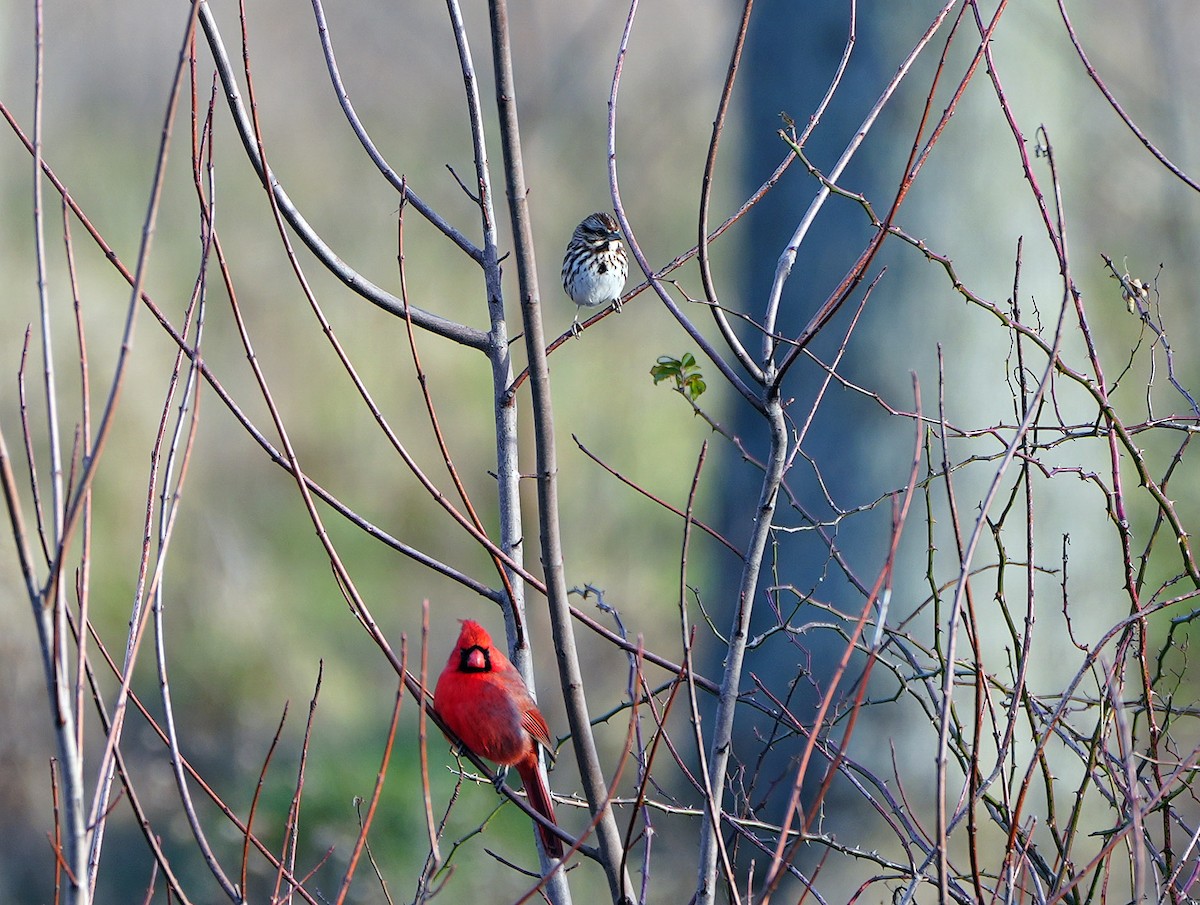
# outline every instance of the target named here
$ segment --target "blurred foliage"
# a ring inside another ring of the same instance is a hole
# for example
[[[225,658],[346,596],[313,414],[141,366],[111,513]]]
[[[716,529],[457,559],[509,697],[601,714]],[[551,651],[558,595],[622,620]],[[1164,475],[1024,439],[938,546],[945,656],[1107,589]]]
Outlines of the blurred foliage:
[[[206,385],[199,390],[199,422],[164,580],[167,647],[184,748],[202,774],[243,818],[285,705],[289,714],[266,778],[254,825],[277,850],[297,774],[303,726],[319,663],[324,663],[301,812],[298,871],[320,867],[321,891],[332,895],[358,827],[352,799],[371,795],[397,680],[355,625],[288,474],[270,463]],[[496,579],[485,553],[445,526],[441,511],[406,472],[322,338],[294,279],[218,91],[214,163],[217,226],[256,354],[305,471],[382,529],[488,583]],[[596,493],[598,469],[568,443],[572,434],[638,480],[682,497],[687,487],[669,463],[694,454],[704,434],[681,412],[663,417],[646,375],[612,366],[597,393],[592,361],[649,355],[668,321],[647,296],[553,357],[562,446],[562,493],[571,573],[577,583],[603,584],[609,601],[648,634],[673,611],[643,604],[670,598],[674,581],[659,566],[671,560],[678,524],[632,494]],[[136,256],[168,87],[187,4],[48,5],[45,12],[45,157],[128,267]],[[269,1],[247,9],[255,94],[271,166],[304,214],[347,262],[397,292],[397,199],[363,155],[336,105],[308,10]],[[558,291],[558,261],[579,211],[605,207],[604,103],[621,16],[600,2],[525,9],[515,30],[531,201],[539,230],[547,330],[565,330],[574,311]],[[343,76],[374,140],[420,194],[475,238],[478,216],[446,168],[469,179],[472,163],[462,81],[444,9],[333,1],[325,6]],[[646,164],[629,186],[657,199],[642,212],[651,255],[674,254],[692,230],[680,216],[695,188],[674,174],[699,171],[719,71],[707,61],[724,39],[727,10],[707,2],[669,5],[644,16],[659,48],[654,60],[630,60],[625,81],[631,115],[622,144]],[[90,602],[98,633],[119,661],[133,597],[147,495],[147,454],[161,416],[174,349],[143,309],[115,428],[96,483]],[[31,620],[21,601],[10,541],[0,539],[1,618],[12,628],[3,644],[5,759],[20,775],[4,786],[0,835],[15,842],[0,858],[0,899],[48,900],[53,874],[43,839],[51,818],[45,760],[52,750]],[[449,486],[416,384],[405,325],[356,298],[301,251],[300,263],[355,367],[404,444],[437,483]],[[430,663],[436,672],[463,616],[499,624],[499,614],[322,509],[334,543],[387,636],[419,653],[421,599],[431,601]],[[490,376],[484,358],[418,333],[418,349],[454,460],[486,525],[496,530]],[[197,232],[186,106],[178,118],[145,289],[178,324],[197,273]],[[26,321],[36,320],[28,156],[10,133],[0,140],[0,263],[14,303],[4,307],[0,360],[9,376],[17,369]],[[419,866],[425,838],[413,701],[407,701],[370,844],[397,897]],[[443,239],[409,210],[403,230],[410,302],[482,328],[487,324],[482,280]],[[71,226],[95,400],[110,381],[129,292],[77,224]],[[182,821],[161,745],[136,719],[129,728],[130,755],[147,784],[140,790],[185,882],[198,891],[213,889]],[[214,270],[203,344],[205,361],[256,425],[278,446]],[[48,192],[46,220],[61,418],[68,427],[80,418],[74,327],[57,200]],[[32,25],[29,10],[0,8],[0,93],[28,130],[32,122]],[[98,900],[133,901],[143,893],[151,871],[124,807],[116,806]],[[526,819],[508,805],[491,821],[485,843],[519,862],[533,863]],[[460,835],[500,802],[488,785],[463,787],[447,839]],[[435,729],[429,743],[435,813],[444,808],[453,787],[449,750]],[[485,102],[491,90],[484,11],[467,9]],[[601,701],[625,685],[620,671],[591,661],[612,653],[583,641]],[[134,686],[156,718],[162,718],[152,660],[143,652]],[[457,870],[460,894],[491,898],[497,873]],[[0,393],[0,416],[11,444],[20,424],[11,376]],[[666,88],[675,143],[660,142],[662,110],[646,91]],[[215,832],[228,868],[236,864],[240,842],[228,826]],[[216,9],[234,57],[239,29],[235,6]],[[201,110],[208,105],[211,75],[201,47],[197,87]],[[44,408],[31,391],[30,417],[38,444],[44,436]],[[274,878],[254,858],[250,889],[269,890]],[[378,900],[364,866],[351,901]],[[539,644],[539,674],[554,682],[553,654]],[[534,638],[549,637],[540,605],[531,603]],[[671,25],[684,8],[699,31],[685,36]],[[207,827],[223,827],[211,805],[199,805]],[[561,766],[554,784],[575,788],[569,764]],[[551,702],[546,715],[560,733],[566,720]],[[515,318],[515,277],[505,281]],[[27,382],[34,391],[38,368],[31,358]]]
[[[372,794],[397,681],[350,615],[289,474],[271,464],[207,386],[199,392],[200,421],[164,581],[172,694],[186,705],[184,751],[243,819],[285,706],[289,712],[266,778],[254,826],[278,851],[296,782],[308,703],[323,663],[301,811],[299,873],[319,867],[322,893],[332,895],[358,828],[354,799]],[[710,429],[652,388],[664,379],[720,416],[729,402],[722,383],[707,384],[693,355],[660,356],[650,374],[629,365],[659,354],[676,324],[648,293],[551,356],[560,445],[562,511],[569,577],[575,586],[597,585],[647,647],[677,653],[679,520],[608,478],[570,443],[571,437],[636,483],[677,504],[686,500],[695,458]],[[305,471],[382,529],[485,582],[495,581],[487,555],[452,530],[385,440],[315,325],[216,92],[216,218],[253,345]],[[186,3],[46,4],[45,156],[126,264],[134,260]],[[360,151],[329,88],[310,15],[298,5],[270,0],[249,6],[250,55],[269,162],[304,214],[352,266],[397,291],[397,199]],[[574,311],[557,290],[562,247],[582,212],[607,207],[605,107],[623,8],[589,0],[515,8],[520,105],[548,331],[565,330]],[[714,0],[674,0],[645,8],[624,71],[618,144],[624,197],[651,263],[662,263],[695,241],[695,201],[731,32],[732,10]],[[1178,208],[1162,171],[1139,162],[1115,181],[1110,166],[1137,147],[1087,91],[1044,10],[1014,11],[1011,27],[1050,39],[996,41],[995,51],[1019,80],[1009,88],[1029,121],[1061,121],[1068,193],[1085,245],[1128,256],[1145,279],[1162,258],[1168,299],[1195,285],[1194,208]],[[326,6],[344,79],[374,139],[422,197],[473,237],[479,232],[472,204],[445,168],[466,179],[473,170],[460,73],[444,14],[432,5],[340,1]],[[53,750],[32,622],[25,608],[7,530],[0,534],[0,763],[0,900],[49,901],[52,878],[48,757]],[[133,600],[147,494],[147,454],[162,412],[174,347],[142,310],[129,375],[95,492],[90,615],[118,660]],[[915,189],[908,226],[942,248],[991,218],[992,240],[954,246],[960,272],[1003,299],[1011,282],[1011,237],[1025,228],[1006,203],[1018,178],[1007,146],[990,155],[978,135],[993,114],[968,102],[937,152],[941,169]],[[934,342],[953,348],[946,389],[949,408],[1006,411],[1009,395],[980,393],[1005,371],[1003,355],[984,356],[940,275],[923,263],[903,270],[874,355],[855,376],[866,386],[907,386],[910,371],[935,374]],[[373,613],[397,648],[405,638],[411,669],[421,650],[421,600],[430,600],[429,669],[435,675],[463,616],[499,623],[498,613],[321,508],[333,541]],[[449,486],[416,383],[405,326],[355,296],[300,251],[300,261],[340,341],[405,446],[442,487]],[[483,357],[418,334],[418,349],[455,463],[489,531],[496,528],[491,382]],[[0,142],[0,265],[8,299],[0,316],[0,421],[12,443],[21,417],[12,379],[36,305],[29,157],[8,131]],[[426,847],[414,703],[407,700],[370,845],[397,900],[405,900]],[[179,116],[146,288],[170,318],[181,319],[199,264],[186,111]],[[406,212],[403,251],[411,303],[476,326],[487,324],[482,280],[433,229]],[[76,224],[71,224],[94,394],[99,399],[111,378],[129,292]],[[146,804],[188,885],[214,892],[180,815],[161,743],[136,719],[127,736]],[[277,444],[224,295],[213,285],[202,355],[246,414]],[[47,195],[50,285],[64,424],[79,420],[73,316],[56,198]],[[1122,4],[1099,3],[1088,35],[1117,34],[1100,61],[1137,101],[1172,96],[1145,82],[1152,25],[1125,22]],[[0,95],[29,128],[33,68],[30,11],[0,6]],[[100,901],[138,901],[151,877],[144,846],[119,802],[105,853]],[[740,153],[747,142],[776,140],[733,127],[724,134],[713,209],[725,214],[741,199]],[[624,691],[626,662],[586,636],[579,642],[594,701],[611,701]],[[714,278],[731,297],[747,269],[773,269],[775,249],[748,254],[733,238],[712,245]],[[483,845],[521,864],[534,859],[526,819],[508,805],[488,825]],[[507,871],[479,870],[459,856],[456,901],[503,899],[524,889]],[[1100,341],[1108,353],[1124,354],[1140,328],[1101,271],[1084,265],[1092,293],[1112,293],[1114,315]],[[446,840],[457,839],[499,803],[487,784],[463,786]],[[428,741],[435,819],[452,794],[454,760],[435,729]],[[735,562],[698,535],[690,582],[703,588]],[[483,6],[467,9],[485,100],[492,91]],[[556,676],[544,615],[535,601],[530,614],[543,684]],[[144,653],[133,684],[156,718],[162,716],[152,664]],[[200,808],[231,866],[241,841],[206,803]],[[848,463],[831,484],[870,498],[863,469]],[[701,488],[698,511],[714,510],[723,479],[715,467]],[[1195,347],[1195,318],[1171,311],[1180,347]],[[29,413],[42,462],[45,409],[32,392]],[[604,882],[590,863],[577,870],[580,901]],[[896,468],[895,446],[870,435],[881,469]],[[567,757],[551,776],[556,790],[579,787]],[[362,865],[351,901],[380,900]],[[623,723],[598,729],[608,754],[621,750]],[[212,76],[202,53],[197,82],[200,108],[208,104]],[[235,7],[218,9],[228,42],[239,33]],[[251,889],[269,890],[274,879],[256,858]],[[531,569],[535,502],[531,484],[525,497]],[[1090,592],[1112,581],[1101,569],[1078,577]],[[1143,393],[1148,373],[1134,370],[1121,392]],[[691,270],[676,275],[690,298],[701,295]],[[553,699],[545,707],[552,731],[566,731]],[[505,289],[515,324],[516,276],[507,272]],[[1022,293],[1048,306],[1045,283]],[[1194,510],[1195,486],[1173,488]],[[1136,512],[1136,530],[1145,532],[1153,516]],[[33,389],[40,364],[31,359],[26,380]],[[659,843],[689,855],[677,837]],[[569,827],[585,823],[564,807]]]

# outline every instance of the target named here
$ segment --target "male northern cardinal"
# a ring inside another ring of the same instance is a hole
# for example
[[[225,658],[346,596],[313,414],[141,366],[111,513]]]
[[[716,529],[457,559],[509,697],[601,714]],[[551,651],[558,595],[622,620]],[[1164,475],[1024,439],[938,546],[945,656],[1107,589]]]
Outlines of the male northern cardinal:
[[[494,647],[490,636],[481,625],[471,620],[462,620],[462,630],[434,691],[434,707],[444,722],[472,752],[504,766],[515,766],[522,780],[531,806],[550,821],[555,822],[552,798],[539,769],[537,743],[550,750],[551,741],[548,727],[517,670],[502,652]],[[560,859],[563,854],[562,842],[546,828],[538,825],[544,849],[551,858]]]

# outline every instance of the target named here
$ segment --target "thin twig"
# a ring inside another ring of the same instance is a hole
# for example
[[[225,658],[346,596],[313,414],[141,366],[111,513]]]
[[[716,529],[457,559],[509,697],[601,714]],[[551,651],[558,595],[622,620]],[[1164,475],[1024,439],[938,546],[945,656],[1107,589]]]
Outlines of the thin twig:
[[[366,815],[361,822],[361,828],[349,858],[348,863],[338,895],[335,901],[337,905],[344,903],[349,892],[352,879],[377,807],[387,773],[404,697],[404,685],[402,681],[397,688],[395,702],[375,786]],[[401,664],[407,664],[407,642],[402,637],[401,644]]]
[[[257,131],[241,99],[241,92],[213,14],[206,0],[199,0],[200,22],[218,70],[233,120],[248,157],[279,213],[324,266],[354,292],[384,310],[397,316],[402,316],[403,307],[399,299],[377,286],[352,268],[335,253],[311,226],[296,207],[276,177],[266,165],[260,152]],[[481,331],[446,319],[424,310],[414,309],[413,320],[421,327],[460,344],[482,350],[487,347],[488,336]],[[249,105],[254,111],[253,98]]]

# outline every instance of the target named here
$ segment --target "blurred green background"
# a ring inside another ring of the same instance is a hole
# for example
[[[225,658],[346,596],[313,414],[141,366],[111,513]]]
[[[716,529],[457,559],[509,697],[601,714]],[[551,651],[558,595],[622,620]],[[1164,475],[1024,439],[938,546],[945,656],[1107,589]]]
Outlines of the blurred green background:
[[[284,705],[291,707],[255,821],[262,838],[278,849],[296,772],[307,703],[324,662],[301,820],[302,873],[335,847],[312,888],[333,894],[358,826],[352,799],[372,794],[397,679],[350,615],[288,474],[270,464],[206,386],[165,581],[171,679],[185,749],[193,763],[243,817]],[[679,545],[678,523],[602,476],[573,446],[572,434],[631,476],[682,504],[704,425],[648,375],[657,355],[686,351],[661,308],[644,299],[554,356],[570,580],[601,584],[639,632],[668,632],[676,579],[662,565]],[[267,207],[218,95],[215,134],[216,221],[258,357],[302,463],[311,476],[385,531],[490,584],[496,577],[482,551],[448,523],[384,439],[321,335],[280,247]],[[186,4],[45,5],[45,157],[127,265],[133,267]],[[332,95],[308,5],[249,4],[248,28],[255,89],[271,166],[311,223],[351,266],[398,294],[396,197],[361,151]],[[514,11],[521,112],[548,335],[563,331],[575,313],[558,286],[562,249],[579,218],[610,206],[605,161],[605,103],[622,17],[611,5]],[[477,242],[479,217],[447,168],[470,182],[473,168],[462,81],[444,6],[333,2],[325,6],[344,80],[377,145],[422,197]],[[681,213],[695,193],[730,20],[720,3],[689,5],[690,36],[671,26],[681,9],[649,11],[657,53],[631,60],[624,79],[632,117],[621,148],[640,163],[625,188],[644,223],[646,252],[661,262],[687,246],[695,227]],[[2,531],[3,654],[0,899],[49,902],[53,872],[46,834],[53,826],[46,766],[53,749],[33,629],[7,530]],[[91,608],[99,633],[119,656],[131,608],[147,490],[148,453],[163,405],[174,348],[143,309],[118,415],[97,482]],[[416,669],[423,598],[431,601],[430,667],[436,677],[462,617],[478,618],[503,636],[499,612],[322,511],[332,536],[366,602],[395,646],[407,635]],[[353,295],[301,252],[302,264],[335,331],[388,420],[428,474],[450,492],[415,382],[404,325]],[[482,355],[418,333],[419,349],[454,459],[489,530],[496,531],[490,376]],[[0,270],[4,276],[1,418],[14,453],[21,449],[15,376],[26,323],[37,320],[29,157],[8,132],[0,142]],[[200,254],[184,91],[145,289],[178,324],[195,280]],[[408,700],[372,839],[374,853],[397,898],[408,897],[426,845],[416,749],[416,709]],[[487,323],[480,272],[410,209],[404,222],[410,302],[482,329]],[[197,902],[217,893],[191,843],[161,746],[136,718],[127,729],[125,750],[141,776],[141,795]],[[95,401],[110,381],[129,292],[77,225],[72,224]],[[239,404],[277,444],[214,270],[204,343],[204,358]],[[79,411],[72,317],[57,198],[47,193],[48,256],[62,414],[68,437]],[[0,95],[28,132],[32,127],[33,5],[0,4]],[[117,805],[104,854],[99,901],[139,900],[150,879],[150,863],[123,806]],[[457,901],[518,895],[527,883],[502,869],[459,870],[447,894]],[[581,646],[597,703],[613,700],[625,686],[623,661],[584,637]],[[492,821],[485,844],[521,864],[534,854],[523,818],[510,806]],[[485,7],[466,8],[485,107],[493,96]],[[463,835],[498,802],[491,789],[465,788],[447,838]],[[446,745],[435,732],[430,747],[435,813],[441,814],[452,788]],[[201,814],[234,873],[241,845],[208,804]],[[529,607],[544,682],[555,681],[543,605]],[[144,653],[134,688],[160,716],[153,661]],[[239,58],[237,6],[214,4],[234,62]],[[36,365],[29,375],[36,440],[45,444]],[[200,42],[199,107],[207,106],[212,63]],[[379,891],[364,869],[351,900],[379,901]],[[269,890],[270,874],[256,858],[250,890]],[[551,694],[546,717],[561,734],[567,722]],[[577,789],[568,756],[554,784]],[[723,210],[736,189],[727,175],[717,193]],[[527,559],[537,571],[536,528],[531,520]],[[99,755],[95,721],[88,726],[90,764]],[[584,866],[579,883],[604,882],[598,870]],[[501,159],[495,128],[488,127],[493,164]],[[505,291],[515,300],[515,270],[507,268]],[[498,168],[496,210],[506,211]]]
[[[171,680],[188,757],[243,817],[284,706],[291,708],[255,820],[259,835],[278,850],[319,662],[324,664],[301,817],[301,874],[334,848],[313,887],[332,896],[358,826],[352,799],[371,795],[397,679],[349,613],[289,476],[269,462],[206,386],[165,581]],[[677,657],[679,522],[612,480],[577,451],[571,437],[662,498],[682,507],[707,426],[647,372],[658,356],[697,351],[649,293],[552,356],[569,583],[597,585],[649,647]],[[257,356],[306,472],[372,523],[485,582],[495,583],[487,557],[449,523],[405,469],[353,391],[298,289],[218,91],[215,134],[216,220]],[[1089,86],[1049,4],[1014,3],[994,46],[1009,96],[1025,127],[1046,123],[1058,153],[1084,293],[1112,300],[1102,342],[1113,355],[1129,348],[1135,325],[1098,261],[1103,250],[1148,280],[1160,264],[1174,346],[1190,350],[1196,341],[1197,201],[1142,150]],[[44,156],[123,260],[134,265],[186,3],[86,2],[45,6]],[[561,333],[575,313],[558,286],[563,245],[582,215],[608,207],[605,108],[624,6],[588,1],[518,5],[512,10],[521,121],[547,334]],[[264,0],[248,6],[249,53],[268,157],[276,174],[311,224],[352,267],[396,293],[396,197],[358,147],[330,90],[308,5]],[[622,198],[650,262],[660,266],[693,244],[700,176],[738,10],[713,0],[644,4],[624,69],[618,145]],[[336,1],[325,7],[349,95],[379,148],[425,200],[474,239],[478,215],[446,167],[469,183],[473,168],[462,82],[444,9],[436,4]],[[1016,236],[1038,232],[993,95],[973,85],[901,218],[906,229],[953,257],[964,280],[1000,301],[1010,292]],[[0,899],[51,901],[49,758],[54,751],[34,630],[7,528],[0,536]],[[854,373],[864,384],[907,402],[910,370],[935,387],[937,342],[948,349],[948,404],[999,421],[1011,397],[996,392],[997,334],[951,292],[942,274],[911,253],[889,248],[891,275],[864,323]],[[845,40],[844,14],[764,2],[717,166],[713,223],[726,216],[784,155],[775,133],[781,108],[803,125]],[[114,656],[121,650],[132,603],[147,495],[148,453],[163,406],[174,347],[143,309],[119,411],[97,481],[91,616]],[[1186,86],[1197,84],[1193,19],[1182,2],[1092,3],[1079,27],[1110,84],[1183,167],[1195,173],[1196,125]],[[417,655],[423,599],[431,602],[430,671],[439,671],[462,617],[478,618],[501,635],[499,612],[323,511],[335,545],[385,634]],[[302,251],[299,258],[338,337],[391,424],[433,480],[450,490],[413,376],[404,325],[353,295]],[[15,378],[27,324],[37,322],[29,156],[9,130],[0,139],[0,425],[19,462],[20,421]],[[490,376],[483,356],[418,333],[419,349],[453,456],[485,524],[495,530]],[[176,128],[145,289],[172,319],[181,319],[200,261],[185,102]],[[409,900],[425,847],[414,706],[408,701],[371,843],[396,901]],[[814,186],[796,167],[781,202],[713,247],[718,286],[729,307],[759,315],[763,287]],[[816,163],[827,168],[932,13],[927,5],[861,5],[863,60]],[[405,216],[406,273],[411,303],[483,329],[487,320],[480,272],[410,209]],[[868,502],[906,473],[911,430],[876,413],[827,425],[825,461],[853,505]],[[103,399],[114,365],[129,292],[76,223],[72,225],[94,401]],[[217,898],[180,815],[162,747],[137,718],[126,729],[125,753],[137,766],[142,797],[197,902]],[[61,409],[67,445],[79,412],[71,304],[57,199],[47,185],[46,230]],[[884,119],[849,186],[895,186],[934,62],[930,56]],[[212,279],[203,355],[225,387],[274,442],[227,304]],[[28,131],[32,126],[33,4],[0,1],[0,97]],[[111,819],[98,901],[138,901],[150,882],[151,864],[122,804]],[[699,499],[700,518],[742,526],[758,476],[718,442]],[[445,901],[511,901],[526,882],[480,858],[460,864]],[[800,325],[852,259],[805,249],[788,290]],[[623,696],[625,661],[584,632],[579,636],[594,714]],[[724,626],[731,557],[697,537],[688,575]],[[522,864],[533,861],[525,819],[509,806],[490,823],[483,844]],[[484,5],[465,9],[487,113],[492,95]],[[1056,307],[1056,275],[1039,243],[1029,253],[1024,291]],[[464,788],[447,837],[462,835],[496,805],[490,789]],[[688,834],[664,834],[659,845],[686,858],[687,869],[656,881],[683,901],[693,881]],[[430,737],[435,815],[453,788],[444,743]],[[529,603],[543,686],[555,680],[541,600]],[[867,224],[843,201],[811,246],[846,228],[853,248]],[[38,460],[44,466],[44,412],[33,354],[27,377]],[[240,846],[235,833],[205,804],[204,819],[232,869]],[[710,372],[704,409],[719,420],[737,418],[735,402]],[[572,875],[580,902],[605,893],[600,870],[587,863]],[[157,715],[157,683],[146,651],[133,684]],[[237,58],[237,8],[214,3],[231,55]],[[533,486],[526,485],[527,565],[537,567]],[[626,727],[619,717],[599,730],[606,757],[619,753]],[[571,756],[551,776],[556,792],[578,789]],[[382,901],[362,866],[351,901]],[[512,335],[518,333],[514,267],[505,272]],[[675,275],[690,298],[702,296],[694,266]],[[211,87],[211,64],[200,47],[200,109]],[[566,720],[552,694],[544,709],[553,730],[565,731]],[[495,128],[488,127],[495,189],[502,192]],[[269,890],[270,873],[255,859],[251,890]],[[99,755],[99,730],[88,724],[89,764]],[[581,827],[583,816],[561,807],[565,824]],[[1091,577],[1109,595],[1111,574]]]

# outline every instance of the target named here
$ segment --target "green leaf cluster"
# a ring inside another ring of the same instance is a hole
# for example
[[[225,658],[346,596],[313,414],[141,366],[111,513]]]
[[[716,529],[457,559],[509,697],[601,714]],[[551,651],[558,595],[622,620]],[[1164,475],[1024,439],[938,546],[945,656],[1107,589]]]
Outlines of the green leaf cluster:
[[[656,385],[665,380],[673,380],[675,389],[684,394],[693,403],[704,393],[707,387],[699,366],[691,353],[685,353],[678,359],[668,356],[659,356],[655,364],[649,371]]]

